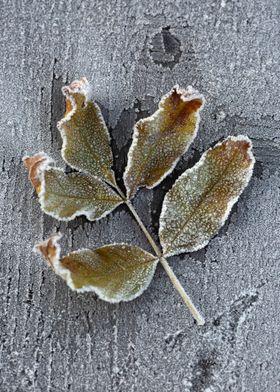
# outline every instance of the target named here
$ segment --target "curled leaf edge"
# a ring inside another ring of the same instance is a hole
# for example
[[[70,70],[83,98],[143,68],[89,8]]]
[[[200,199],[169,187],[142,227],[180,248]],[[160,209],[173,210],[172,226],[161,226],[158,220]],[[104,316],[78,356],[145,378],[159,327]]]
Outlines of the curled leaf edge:
[[[75,80],[71,82],[68,86],[63,86],[61,90],[66,99],[66,102],[69,101],[71,105],[71,109],[67,111],[62,119],[57,122],[57,127],[61,135],[62,141],[61,155],[64,161],[71,167],[79,172],[82,172],[99,179],[102,179],[86,171],[82,171],[78,166],[74,165],[68,161],[65,155],[67,144],[67,139],[65,131],[63,127],[66,123],[70,121],[73,116],[76,112],[77,108],[77,104],[75,99],[72,94],[80,94],[84,96],[85,100],[85,105],[90,101],[94,105],[97,110],[98,118],[103,126],[108,137],[109,142],[111,142],[111,136],[102,114],[101,110],[99,106],[92,98],[92,88],[86,77],[82,77],[81,80]],[[114,186],[116,185],[115,174],[111,166],[110,171],[112,175],[112,181],[107,180],[102,178],[103,181],[109,184]],[[113,153],[112,158],[113,160]]]
[[[152,189],[159,185],[168,175],[172,173],[182,156],[187,152],[190,146],[193,142],[197,135],[201,119],[200,112],[204,107],[206,102],[205,98],[203,94],[201,94],[190,85],[185,89],[182,88],[177,84],[172,87],[170,91],[162,96],[158,104],[158,108],[152,115],[137,121],[133,128],[132,142],[129,149],[127,156],[127,164],[123,175],[125,188],[126,187],[129,198],[133,198],[139,189],[143,188]],[[174,161],[169,170],[164,173],[152,186],[141,186],[137,187],[135,191],[130,192],[127,182],[125,181],[126,175],[130,168],[133,161],[133,152],[137,145],[138,140],[139,136],[139,131],[136,125],[143,122],[151,122],[164,110],[162,106],[164,101],[172,94],[174,90],[181,95],[181,99],[185,102],[189,102],[195,99],[201,99],[201,105],[196,113],[196,124],[193,135],[189,142],[187,144],[182,154]]]
[[[85,286],[82,288],[76,288],[72,279],[71,275],[71,271],[63,266],[60,261],[61,249],[60,245],[58,241],[62,238],[62,234],[59,232],[42,242],[35,245],[33,249],[34,253],[38,254],[46,260],[48,265],[52,268],[54,272],[64,280],[69,288],[73,291],[79,293],[85,293],[92,292],[96,294],[100,299],[109,303],[113,303],[128,302],[133,300],[142,295],[144,291],[148,288],[154,276],[157,266],[159,259],[148,252],[141,248],[136,245],[131,245],[124,243],[113,243],[101,246],[92,250],[105,248],[109,246],[116,245],[127,245],[135,247],[140,249],[150,257],[152,256],[154,260],[150,262],[153,263],[153,267],[148,279],[146,281],[142,288],[135,294],[127,299],[115,299],[109,298],[103,295],[102,291],[95,287],[90,285]],[[54,255],[51,260],[47,258],[47,253],[43,251],[48,249],[50,243],[55,251]],[[85,249],[80,249],[67,254],[63,257],[66,257],[72,254],[76,254],[90,249],[83,248]]]
[[[77,217],[81,216],[85,216],[89,221],[98,221],[110,214],[115,208],[124,203],[123,199],[117,194],[115,190],[111,188],[108,184],[101,180],[100,178],[92,176],[86,173],[79,172],[76,174],[85,174],[104,185],[111,189],[120,200],[113,208],[106,211],[98,217],[93,219],[90,218],[90,214],[92,210],[81,209],[76,212],[69,217],[61,217],[57,214],[54,213],[47,210],[44,204],[44,194],[46,190],[45,185],[44,172],[50,169],[54,169],[61,172],[65,174],[63,169],[55,166],[55,161],[44,152],[41,152],[34,155],[41,155],[43,159],[41,163],[37,169],[37,178],[40,183],[40,187],[38,191],[34,185],[30,178],[29,179],[31,182],[38,195],[38,198],[41,209],[44,213],[60,221],[65,221],[65,222],[73,220]],[[32,157],[26,155],[22,159],[25,164],[27,159],[32,158]]]

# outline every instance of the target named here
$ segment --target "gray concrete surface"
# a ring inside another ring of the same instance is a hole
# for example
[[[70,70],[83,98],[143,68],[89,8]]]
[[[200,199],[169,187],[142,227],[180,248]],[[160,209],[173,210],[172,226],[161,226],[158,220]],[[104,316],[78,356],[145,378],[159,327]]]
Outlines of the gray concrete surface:
[[[279,76],[280,54],[280,0],[159,1],[147,0],[57,1],[1,1],[0,5],[0,124],[0,191],[1,253],[0,388],[0,392],[59,391],[84,392],[91,391],[154,392],[226,392],[231,391],[262,392],[278,392],[280,388],[279,290],[280,216],[280,180],[278,171],[280,160],[280,83]],[[181,281],[207,319],[205,327],[197,328],[160,266],[151,287],[134,302],[111,305],[96,299],[92,294],[76,295],[31,251],[34,243],[46,237],[58,228],[64,233],[63,250],[94,246],[113,241],[126,241],[150,248],[131,217],[122,207],[98,223],[90,223],[81,218],[69,223],[60,223],[42,213],[29,183],[21,161],[23,155],[43,150],[62,163],[59,153],[61,142],[56,126],[63,113],[63,101],[60,89],[67,82],[85,75],[92,83],[96,99],[100,104],[111,131],[118,172],[122,173],[134,121],[152,112],[162,94],[167,92],[176,82],[183,86],[192,84],[205,95],[207,103],[203,112],[199,135],[188,156],[182,159],[174,175],[153,191],[142,190],[136,197],[135,205],[157,240],[157,220],[163,195],[179,173],[197,161],[203,150],[229,134],[246,133],[253,141],[257,163],[252,181],[232,213],[226,225],[205,250],[172,258],[172,265]]]

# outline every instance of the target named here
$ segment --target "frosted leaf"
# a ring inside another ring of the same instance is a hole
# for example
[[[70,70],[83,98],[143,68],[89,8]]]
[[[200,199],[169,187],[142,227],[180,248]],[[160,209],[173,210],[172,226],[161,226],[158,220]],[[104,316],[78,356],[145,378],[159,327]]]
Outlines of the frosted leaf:
[[[219,143],[213,148],[204,153],[199,162],[192,168],[184,172],[178,179],[165,197],[160,218],[160,226],[159,235],[165,257],[186,252],[196,251],[206,246],[209,241],[219,230],[223,225],[229,214],[232,207],[250,180],[255,160],[251,151],[251,141],[245,136],[241,135],[237,137],[230,137]]]
[[[39,193],[41,188],[41,181],[39,177],[39,172],[52,162],[52,160],[43,152],[34,155],[30,157],[28,156],[23,157],[23,162],[26,167],[28,170],[28,177],[37,193]]]
[[[133,140],[128,155],[128,162],[124,176],[124,181],[127,189],[128,197],[132,197],[136,192],[138,188],[144,186],[148,188],[152,188],[159,184],[173,169],[181,156],[186,152],[196,135],[199,121],[199,112],[203,105],[204,101],[203,97],[195,92],[191,87],[187,90],[182,90],[175,86],[169,93],[162,98],[159,104],[159,109],[151,116],[145,119],[138,120],[134,128]]]
[[[60,257],[60,248],[57,242],[61,235],[55,235],[44,242],[35,246],[36,251],[43,255],[56,274],[63,278],[71,289],[80,292],[86,292],[93,291],[102,299],[109,302],[129,301],[139,296],[149,285],[153,277],[158,260],[151,254],[136,246],[125,244],[117,244],[107,245],[93,250],[85,249],[75,251],[63,257]]]
[[[113,157],[110,145],[110,136],[99,107],[95,102],[89,100],[90,87],[85,77],[79,81],[72,82],[69,86],[65,86],[62,90],[66,98],[66,110],[64,118],[57,123],[63,140],[62,153],[63,158],[72,168],[100,178],[111,184],[115,185],[115,178],[111,167],[113,163]]]
[[[38,194],[40,203],[43,211],[57,219],[62,220],[70,220],[80,215],[84,215],[90,220],[100,219],[122,203],[122,200],[107,184],[96,178],[82,173],[77,173],[65,174],[61,169],[50,167],[51,159],[43,153],[39,153],[32,157],[25,157],[24,162],[29,171],[29,177],[34,187]]]

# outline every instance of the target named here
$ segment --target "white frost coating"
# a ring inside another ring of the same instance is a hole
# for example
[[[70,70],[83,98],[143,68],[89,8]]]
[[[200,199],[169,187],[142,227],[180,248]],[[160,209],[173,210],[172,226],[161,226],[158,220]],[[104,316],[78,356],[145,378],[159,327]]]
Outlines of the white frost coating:
[[[46,209],[46,206],[44,205],[43,198],[43,191],[45,183],[43,181],[41,191],[38,196],[39,196],[39,200],[42,211],[48,215],[60,221],[68,221],[73,220],[77,217],[85,215],[84,216],[90,221],[98,221],[103,218],[105,217],[121,204],[124,202],[122,201],[121,200],[118,204],[117,202],[114,207],[105,211],[103,214],[98,217],[94,218],[92,218],[92,216],[95,210],[93,209],[81,209],[74,213],[69,217],[61,217],[57,214]],[[61,169],[57,168],[57,170],[64,171]]]
[[[196,113],[196,124],[193,135],[189,142],[187,143],[183,153],[174,161],[169,170],[162,175],[158,181],[151,186],[147,186],[148,189],[152,189],[158,185],[173,171],[180,159],[182,155],[186,153],[197,134],[200,122],[200,112],[203,108],[205,104],[205,97],[201,94],[191,86],[188,86],[187,89],[182,89],[176,84],[169,92],[162,97],[159,103],[159,109],[150,116],[144,119],[140,119],[135,125],[133,130],[133,134],[132,143],[128,153],[128,159],[126,168],[124,174],[124,183],[127,189],[129,189],[128,185],[126,181],[126,176],[131,168],[133,161],[133,153],[137,145],[138,140],[139,136],[139,132],[136,125],[142,122],[151,122],[157,117],[164,111],[163,106],[166,99],[172,94],[174,89],[182,96],[179,98],[185,102],[191,101],[195,99],[201,99],[202,104]]]
[[[175,182],[171,189],[175,187],[178,181],[182,180],[183,178],[192,174],[200,167],[203,165],[206,158],[208,152],[221,145],[228,140],[235,141],[245,141],[249,143],[249,148],[247,153],[251,161],[250,167],[247,170],[247,174],[244,178],[244,183],[242,191],[246,188],[251,178],[253,172],[253,168],[255,163],[255,159],[252,150],[252,143],[250,139],[245,135],[239,135],[237,136],[230,136],[218,143],[213,147],[204,152],[199,161],[191,168],[186,170]],[[163,252],[165,257],[169,257],[177,255],[186,252],[192,252],[197,251],[203,248],[208,244],[211,238],[201,243],[201,244],[191,248],[182,248],[175,250],[166,253],[167,249],[166,250],[165,244],[162,244]],[[168,197],[169,191],[164,199],[160,216],[159,235],[161,239],[161,234],[166,228],[164,217],[170,207]],[[222,218],[219,223],[221,228],[223,226],[228,217],[233,206],[239,198],[241,193],[239,195],[230,199],[227,205],[227,208]]]
[[[81,209],[72,214],[70,217],[61,217],[57,214],[48,210],[44,202],[44,195],[46,191],[46,188],[44,172],[50,169],[54,168],[64,174],[64,170],[55,166],[55,161],[44,152],[41,152],[35,155],[41,155],[44,160],[39,164],[37,172],[37,176],[40,181],[41,185],[40,190],[38,194],[39,203],[43,212],[52,217],[58,220],[63,221],[69,221],[75,219],[76,217],[84,215],[88,220],[93,221],[91,220],[97,221],[101,219],[106,216],[121,204],[123,203],[122,199],[118,204],[117,201],[113,208],[106,210],[103,214],[96,218],[92,219],[92,214],[93,216],[94,209]],[[94,177],[95,181],[99,181],[103,185],[104,185],[99,178]],[[22,159],[23,161],[28,158],[31,158],[28,156],[24,156]]]
[[[40,181],[41,181],[41,178],[42,174],[46,169],[46,168],[50,167],[50,165],[54,164],[54,160],[45,153],[45,152],[42,151],[36,154],[36,156],[41,156],[43,160],[42,161],[38,167],[37,176]],[[25,160],[30,159],[33,157],[27,155],[22,158],[23,163]]]
[[[101,299],[107,302],[111,303],[128,302],[140,296],[149,286],[153,278],[158,262],[158,259],[154,261],[148,279],[146,279],[145,283],[138,292],[128,298],[124,299],[119,296],[115,298],[110,297],[109,299],[104,293],[104,290],[101,290],[96,287],[92,286],[84,286],[83,288],[77,289],[73,288],[73,286],[71,287],[67,281],[67,283],[70,288],[75,291],[80,293],[89,292],[93,292]]]
[[[87,287],[86,285],[79,289],[75,288],[71,277],[70,282],[66,281],[69,287],[74,291],[79,292],[77,293],[93,292],[101,299],[107,302],[111,303],[128,302],[138,297],[147,289],[150,284],[152,280],[159,260],[155,256],[152,267],[148,278],[145,283],[138,292],[126,299],[121,298],[121,296],[116,296],[116,298],[107,297],[104,293],[105,290],[102,290],[94,286],[88,285]],[[80,253],[89,249],[82,249],[72,252],[71,254]],[[128,245],[123,243],[112,243],[111,246],[118,245]],[[109,245],[105,245],[95,249],[99,249],[105,248]],[[141,249],[143,252],[151,257],[151,254]],[[138,248],[138,247],[133,245],[133,247]]]
[[[77,107],[76,101],[71,94],[76,93],[83,95],[85,98],[85,104],[90,100],[96,109],[98,117],[103,126],[108,138],[109,142],[111,141],[111,137],[99,107],[92,99],[92,88],[88,81],[85,77],[82,77],[81,80],[76,80],[72,82],[69,86],[62,87],[62,92],[65,97],[71,102],[72,109],[57,123],[57,127],[60,132],[62,139],[62,146],[61,153],[62,157],[67,164],[76,170],[89,174],[93,176],[93,174],[83,169],[83,170],[79,167],[69,162],[65,156],[65,152],[67,144],[67,138],[64,129],[64,124],[71,120],[72,116],[75,114]],[[99,178],[96,175],[95,178]],[[105,180],[105,181],[110,183],[109,181]]]
[[[39,157],[39,155],[43,158],[44,158],[47,163],[52,163],[55,161],[52,158],[47,155],[44,151],[41,151],[35,154],[38,155]],[[26,159],[28,159],[32,158],[32,156],[26,155],[25,156],[24,155],[22,159],[23,163]]]
[[[67,269],[63,267],[60,261],[61,249],[61,248],[58,242],[62,237],[62,235],[59,231],[57,234],[55,234],[48,239],[39,244],[36,244],[33,249],[34,252],[40,254],[41,256],[43,255],[40,249],[41,246],[46,247],[47,247],[49,242],[51,241],[56,250],[55,255],[52,257],[50,266],[51,265],[55,273],[61,277],[61,278],[67,282],[68,286],[72,288],[73,290],[74,285],[71,276],[71,272]]]
[[[66,268],[61,264],[60,260],[61,252],[61,248],[58,242],[61,239],[62,235],[61,233],[57,233],[50,238],[41,243],[34,246],[33,251],[41,255],[43,255],[40,249],[40,246],[47,247],[50,240],[54,246],[56,250],[55,254],[51,261],[51,265],[53,268],[54,272],[64,280],[70,289],[79,293],[93,292],[101,299],[107,302],[112,303],[127,302],[133,300],[139,296],[147,289],[151,282],[153,277],[159,260],[148,252],[136,246],[132,245],[131,247],[136,248],[141,250],[144,255],[146,254],[149,258],[153,257],[154,260],[150,262],[152,264],[150,273],[144,284],[138,292],[128,298],[123,299],[120,294],[114,298],[106,296],[105,291],[107,290],[103,290],[91,285],[86,285],[81,288],[76,288],[71,275],[71,271]],[[87,251],[93,251],[111,246],[128,246],[128,244],[122,243],[114,243],[91,250],[87,249],[80,249],[73,252],[69,253],[66,257],[70,255],[77,254]]]
[[[181,157],[182,156],[187,152],[190,146],[196,137],[198,131],[201,118],[200,117],[200,112],[204,107],[205,103],[205,99],[203,95],[199,94],[192,86],[188,86],[186,90],[180,89],[178,85],[175,85],[174,88],[177,88],[177,92],[187,94],[189,95],[182,95],[182,100],[186,102],[189,101],[196,99],[200,99],[202,100],[202,104],[196,113],[196,124],[193,135],[189,142],[187,143],[183,153],[175,160],[168,171],[152,186],[151,187],[147,186],[148,189],[151,189],[155,187],[160,184],[163,180],[165,178],[174,170]]]
[[[93,219],[92,216],[95,210],[93,209],[81,209],[72,214],[70,217],[61,217],[57,214],[46,209],[46,206],[44,202],[45,184],[44,176],[42,174],[41,181],[41,189],[38,195],[42,211],[56,219],[62,221],[69,221],[75,219],[76,217],[84,215],[90,221],[97,221],[103,218],[109,214],[123,202],[122,200],[118,203],[115,204],[113,208],[106,210],[103,214],[98,217]],[[60,168],[55,167],[55,169],[60,171],[63,173],[65,172]],[[47,166],[46,165],[45,170],[45,171],[52,168],[53,167]],[[99,179],[95,177],[95,180],[101,181]]]

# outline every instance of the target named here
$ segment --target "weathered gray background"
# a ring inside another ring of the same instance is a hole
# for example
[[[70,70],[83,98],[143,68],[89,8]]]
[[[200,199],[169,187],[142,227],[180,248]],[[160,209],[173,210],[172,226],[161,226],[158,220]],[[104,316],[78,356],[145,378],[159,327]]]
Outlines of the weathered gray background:
[[[279,287],[280,257],[280,182],[278,170],[280,159],[280,83],[279,76],[280,54],[280,0],[142,1],[109,0],[95,1],[15,1],[1,0],[0,5],[0,47],[1,187],[1,274],[0,283],[1,303],[0,392],[57,391],[136,391],[216,392],[221,391],[276,392],[280,390]],[[178,173],[198,160],[203,150],[226,135],[242,133],[252,137],[257,163],[253,178],[223,229],[204,251],[172,258],[171,262],[181,281],[207,319],[205,327],[197,328],[160,266],[151,287],[134,302],[111,305],[96,299],[92,294],[76,295],[32,253],[32,246],[58,228],[66,234],[62,242],[64,251],[84,246],[94,246],[115,241],[126,241],[150,248],[137,226],[123,208],[118,208],[113,214],[97,223],[89,223],[83,217],[68,224],[58,222],[42,214],[21,161],[21,156],[43,150],[62,163],[59,154],[61,142],[56,126],[63,113],[63,100],[60,90],[63,85],[84,75],[92,82],[95,99],[100,103],[111,132],[118,173],[123,170],[133,124],[139,118],[153,112],[162,94],[167,92],[176,82],[183,86],[192,84],[206,96],[207,104],[203,112],[199,135],[189,154],[181,162],[174,175],[153,191],[140,191],[134,203],[156,237],[158,215],[164,187],[168,190]]]

